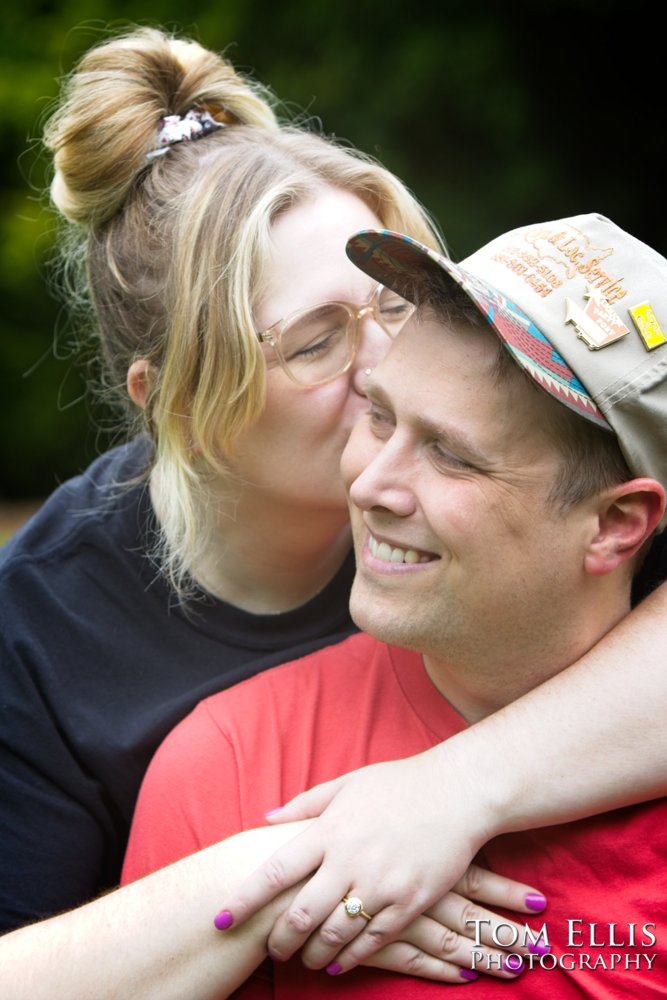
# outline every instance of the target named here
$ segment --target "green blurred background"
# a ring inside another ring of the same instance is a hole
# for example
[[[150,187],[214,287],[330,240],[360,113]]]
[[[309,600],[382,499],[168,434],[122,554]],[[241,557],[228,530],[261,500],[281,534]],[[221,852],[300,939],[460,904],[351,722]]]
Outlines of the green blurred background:
[[[76,354],[71,327],[47,285],[53,221],[40,196],[48,176],[38,155],[40,124],[62,76],[109,24],[150,23],[189,33],[210,47],[226,51],[237,66],[269,84],[290,111],[320,117],[324,129],[375,155],[404,179],[439,220],[454,258],[460,258],[488,239],[515,225],[587,211],[600,211],[663,252],[667,252],[667,223],[664,210],[664,89],[661,33],[648,4],[562,0],[558,2],[481,2],[474,0],[233,0],[175,5],[167,0],[73,0],[56,4],[24,0],[0,12],[0,119],[2,132],[0,240],[0,501],[40,497],[84,465],[112,439],[109,415],[86,389],[86,368]]]

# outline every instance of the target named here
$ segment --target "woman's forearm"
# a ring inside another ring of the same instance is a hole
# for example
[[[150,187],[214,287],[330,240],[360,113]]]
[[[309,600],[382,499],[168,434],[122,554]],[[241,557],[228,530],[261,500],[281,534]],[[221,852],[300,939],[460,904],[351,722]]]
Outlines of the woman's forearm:
[[[293,891],[278,898],[242,927],[220,934],[212,924],[220,899],[303,824],[298,824],[280,830],[269,828],[247,831],[113,892],[71,912],[9,933],[0,939],[0,996],[5,1000],[182,1000],[187,996],[203,1000],[222,1000],[247,978],[266,956],[265,944],[271,924]]]

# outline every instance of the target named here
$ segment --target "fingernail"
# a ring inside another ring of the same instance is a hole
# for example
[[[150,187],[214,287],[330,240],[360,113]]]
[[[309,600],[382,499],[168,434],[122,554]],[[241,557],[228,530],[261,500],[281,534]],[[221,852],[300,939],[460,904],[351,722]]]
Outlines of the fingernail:
[[[503,970],[513,975],[518,975],[524,971],[525,966],[520,956],[516,955],[510,955],[503,961]]]
[[[479,974],[473,970],[463,968],[459,970],[460,977],[466,980],[471,981],[476,980],[479,976]]]
[[[282,962],[283,960],[281,957],[270,951],[267,952],[267,953],[270,960],[271,960],[275,962]]]
[[[329,975],[334,976],[339,974],[342,970],[342,966],[337,962],[333,962],[326,967],[326,971]]]
[[[215,917],[214,922],[215,927],[219,930],[225,930],[232,926],[233,922],[233,916],[229,911],[223,910]]]
[[[546,907],[547,903],[546,897],[539,893],[530,893],[525,896],[524,902],[526,907],[535,911],[541,911]]]
[[[529,952],[535,955],[544,955],[549,954],[551,950],[550,946],[541,944],[539,943],[529,942],[528,947]]]
[[[264,814],[265,818],[269,818],[281,811],[282,807],[278,807],[268,811]]]

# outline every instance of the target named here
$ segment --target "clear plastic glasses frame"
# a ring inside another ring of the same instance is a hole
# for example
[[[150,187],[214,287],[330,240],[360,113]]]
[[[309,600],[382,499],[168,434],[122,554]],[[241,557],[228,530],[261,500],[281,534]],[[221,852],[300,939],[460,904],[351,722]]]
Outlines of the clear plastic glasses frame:
[[[359,308],[349,303],[332,301],[294,313],[257,335],[260,343],[270,345],[280,365],[291,380],[299,385],[312,387],[332,381],[348,371],[354,362],[361,338],[361,321],[371,317],[391,339],[395,337],[413,313],[415,306],[384,286],[378,285],[367,302]]]

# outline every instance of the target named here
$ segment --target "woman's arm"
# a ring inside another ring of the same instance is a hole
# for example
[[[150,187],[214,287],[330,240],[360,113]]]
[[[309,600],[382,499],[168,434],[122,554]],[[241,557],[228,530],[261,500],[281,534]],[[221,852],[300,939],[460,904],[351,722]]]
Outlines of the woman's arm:
[[[271,924],[286,901],[279,896],[244,926],[221,936],[215,928],[211,917],[220,894],[233,891],[241,879],[282,842],[295,834],[289,825],[275,841],[276,828],[264,828],[245,832],[204,850],[70,912],[9,933],[0,938],[0,996],[7,1000],[119,1000],[181,1000],[186,996],[202,1000],[220,1000],[245,980],[266,956],[266,940]]]
[[[316,872],[277,921],[268,941],[272,952],[283,959],[294,952],[335,909],[350,885],[383,889],[383,908],[377,907],[372,937],[358,921],[348,921],[347,940],[358,935],[345,951],[319,944],[318,957],[347,969],[369,958],[381,940],[391,939],[459,878],[480,846],[499,833],[559,823],[663,795],[667,792],[667,735],[662,714],[667,700],[667,585],[662,585],[575,665],[507,707],[437,747],[408,760],[373,765],[305,793],[270,818],[277,821],[320,816],[310,827],[266,862],[236,892],[219,898],[239,925],[280,890]],[[308,920],[297,922],[294,914],[308,914]]]
[[[215,929],[211,916],[220,893],[233,892],[244,878],[275,849],[307,824],[300,823],[245,831],[123,887],[73,911],[9,933],[0,938],[0,995],[5,1000],[149,1000],[222,1000],[246,980],[267,955],[266,940],[277,915],[297,892],[296,887],[277,897],[241,927],[228,929],[224,935]],[[476,977],[469,972],[472,965],[474,929],[465,924],[471,912],[469,899],[450,892],[429,913],[404,930],[400,940],[377,952],[369,963],[376,967],[462,984]],[[493,942],[492,928],[509,921],[483,908],[474,909],[484,921],[483,946],[476,954],[497,958],[483,965],[500,978],[513,978],[513,970],[500,968],[504,953]],[[521,905],[528,887],[479,871],[478,896]]]

